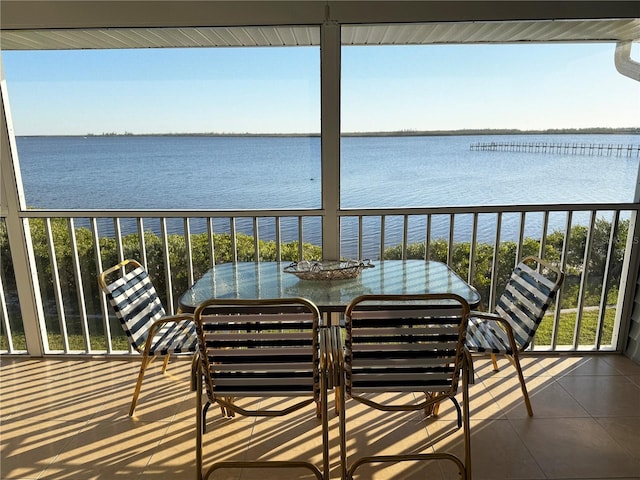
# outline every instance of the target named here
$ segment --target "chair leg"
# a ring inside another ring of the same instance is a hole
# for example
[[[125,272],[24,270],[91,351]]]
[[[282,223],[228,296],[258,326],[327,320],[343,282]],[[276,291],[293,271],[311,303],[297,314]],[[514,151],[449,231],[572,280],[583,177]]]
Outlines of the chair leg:
[[[202,378],[199,361],[196,367],[195,379],[196,385],[195,384],[196,398],[196,480],[202,480],[202,467],[203,463],[202,452],[202,447],[204,427],[202,397]]]
[[[321,377],[320,405],[318,405],[320,409],[319,413],[322,424],[323,462],[322,476],[324,480],[328,480],[329,476],[329,438],[328,415],[328,380],[327,378],[326,371],[321,374]]]
[[[469,391],[470,369],[471,365],[470,362],[471,356],[467,356],[465,359],[465,364],[463,367],[462,378],[463,390],[462,394],[463,398],[463,411],[462,415],[465,455],[464,465],[465,469],[464,473],[465,477],[465,480],[471,480],[472,475],[471,474],[471,441],[470,418]]]
[[[199,359],[198,354],[194,354],[192,358],[191,371],[191,380],[190,385],[191,391],[196,391],[197,387],[197,378],[198,373]]]
[[[141,363],[137,381],[134,392],[132,402],[130,408],[129,416],[133,416],[141,389],[141,387],[145,371],[148,365],[153,361],[154,357],[143,356]]]
[[[346,443],[346,416],[345,393],[345,388],[342,377],[338,386],[340,394],[338,399],[339,405],[337,409],[339,417],[339,427],[340,449],[341,480],[345,480],[347,477],[347,466]]]
[[[527,411],[529,416],[532,417],[533,415],[533,411],[532,407],[527,390],[524,377],[518,356],[516,351],[511,357],[512,362],[516,368],[522,391]]]
[[[166,355],[165,354],[164,361],[163,365],[162,370],[163,375],[166,371],[170,358],[170,354]]]
[[[440,403],[439,401],[438,403],[427,405],[424,410],[424,413],[426,417],[433,416],[437,416],[439,411]],[[425,398],[427,401],[431,399],[433,397],[433,393],[429,392],[424,392],[425,396]]]
[[[493,353],[491,353],[491,358],[494,372],[498,372],[499,371],[499,367],[497,363],[497,359],[495,354]]]

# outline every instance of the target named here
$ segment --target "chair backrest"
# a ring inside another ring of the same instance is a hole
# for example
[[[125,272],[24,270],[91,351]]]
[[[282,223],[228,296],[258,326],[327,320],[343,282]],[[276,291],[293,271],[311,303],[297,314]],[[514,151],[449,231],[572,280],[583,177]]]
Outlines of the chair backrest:
[[[513,330],[514,337],[520,349],[525,349],[531,342],[546,311],[554,299],[559,288],[564,278],[564,273],[549,263],[537,257],[530,256],[525,258],[515,267],[503,293],[498,300],[495,311],[499,316],[509,322]],[[533,268],[528,265],[533,264]]]
[[[136,260],[126,260],[101,273],[98,280],[101,288],[106,295],[132,346],[139,351],[144,347],[151,325],[157,320],[165,315],[165,311],[154,287],[145,269]],[[116,273],[117,278],[107,284],[107,278]],[[133,268],[127,272],[127,267]]]
[[[209,400],[225,405],[224,397],[278,396],[282,397],[305,396],[310,398],[307,403],[320,400],[320,360],[319,337],[320,315],[316,306],[310,301],[300,298],[285,298],[281,299],[238,300],[211,299],[200,304],[194,313],[202,370]],[[231,404],[227,407],[233,410],[237,407]]]
[[[345,386],[347,395],[357,400],[370,403],[359,394],[371,392],[420,392],[433,393],[434,397],[453,396],[457,390],[464,353],[464,346],[469,310],[467,302],[459,296],[450,294],[424,294],[420,295],[364,295],[353,300],[347,308],[345,318],[346,331],[344,360],[345,368]]]

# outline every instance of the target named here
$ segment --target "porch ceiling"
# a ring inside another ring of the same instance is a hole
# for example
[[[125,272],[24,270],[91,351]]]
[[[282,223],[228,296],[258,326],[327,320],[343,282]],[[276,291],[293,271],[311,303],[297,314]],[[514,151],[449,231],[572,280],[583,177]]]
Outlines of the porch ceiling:
[[[320,32],[318,26],[243,26],[245,27],[132,28],[5,30],[0,31],[1,50],[44,50],[89,49],[214,47],[299,46],[320,45]],[[342,45],[400,45],[531,42],[615,42],[640,40],[640,18],[633,19],[575,20],[442,22],[406,24],[342,25]]]

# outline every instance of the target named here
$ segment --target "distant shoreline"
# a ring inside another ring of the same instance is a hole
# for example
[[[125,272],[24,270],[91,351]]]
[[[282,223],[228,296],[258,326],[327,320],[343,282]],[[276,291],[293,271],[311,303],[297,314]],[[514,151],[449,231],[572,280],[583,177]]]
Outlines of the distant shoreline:
[[[591,134],[640,134],[640,127],[618,128],[578,128],[531,130],[509,129],[475,129],[419,131],[415,130],[387,131],[375,132],[345,132],[340,135],[344,137],[379,137],[420,136],[454,136],[503,135],[516,135]],[[320,137],[320,133],[227,133],[204,132],[200,133],[148,133],[144,134],[124,133],[111,133],[76,135],[16,135],[20,137],[151,137]]]

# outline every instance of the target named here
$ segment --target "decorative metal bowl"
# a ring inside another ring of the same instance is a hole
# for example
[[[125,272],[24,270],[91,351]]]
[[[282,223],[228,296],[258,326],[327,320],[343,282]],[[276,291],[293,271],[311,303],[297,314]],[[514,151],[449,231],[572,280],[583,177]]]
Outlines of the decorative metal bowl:
[[[373,268],[374,266],[368,259],[363,261],[355,260],[333,261],[324,262],[318,261],[307,261],[295,262],[284,268],[284,272],[291,273],[304,280],[317,280],[324,281],[349,279],[357,277],[365,268]]]

